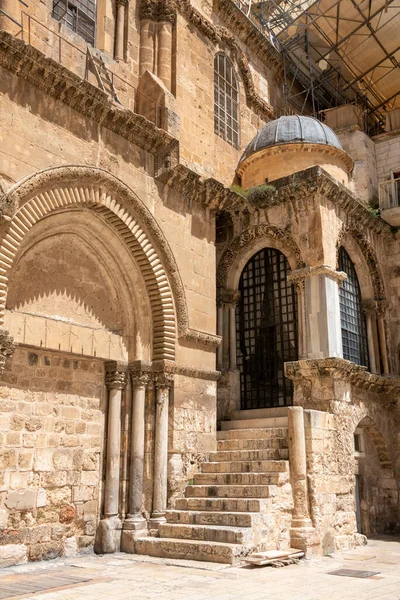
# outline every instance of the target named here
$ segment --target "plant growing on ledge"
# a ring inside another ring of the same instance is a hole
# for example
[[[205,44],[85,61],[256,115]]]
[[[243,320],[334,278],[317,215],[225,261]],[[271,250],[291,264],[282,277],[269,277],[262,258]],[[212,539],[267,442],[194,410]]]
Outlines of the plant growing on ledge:
[[[379,200],[376,196],[371,198],[370,199],[367,206],[368,210],[375,216],[376,216],[380,217],[381,213],[381,210],[379,204]]]
[[[250,188],[247,193],[247,196],[251,204],[256,207],[261,208],[267,207],[268,201],[275,191],[275,187],[272,185],[266,183]]]
[[[248,194],[247,190],[246,190],[238,184],[232,184],[230,187],[231,190],[239,195],[244,196],[242,197],[247,198],[247,194]]]

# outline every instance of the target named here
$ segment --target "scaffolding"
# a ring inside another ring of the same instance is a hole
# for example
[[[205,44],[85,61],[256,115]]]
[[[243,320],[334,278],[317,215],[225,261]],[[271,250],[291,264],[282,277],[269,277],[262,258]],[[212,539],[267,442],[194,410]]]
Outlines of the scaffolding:
[[[305,114],[311,114],[323,120],[324,111],[344,104],[355,103],[363,109],[365,129],[371,135],[384,131],[385,112],[400,105],[400,0],[232,0],[238,7],[283,55],[285,110]]]

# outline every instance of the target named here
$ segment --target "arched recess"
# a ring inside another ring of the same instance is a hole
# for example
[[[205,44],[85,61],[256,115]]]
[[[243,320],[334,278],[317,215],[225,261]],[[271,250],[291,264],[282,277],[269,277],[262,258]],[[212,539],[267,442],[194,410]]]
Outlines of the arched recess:
[[[266,224],[260,224],[249,228],[233,239],[222,255],[217,267],[217,285],[220,295],[225,290],[238,291],[240,277],[244,267],[250,258],[258,251],[266,247],[275,248],[283,253],[286,257],[292,270],[303,268],[305,266],[301,256],[300,250],[293,238],[285,231],[274,226]]]
[[[356,485],[356,503],[358,511],[358,520],[361,533],[368,535],[391,532],[398,524],[398,491],[393,469],[393,464],[386,441],[373,420],[369,416],[365,416],[358,424],[355,430]]]
[[[38,221],[56,211],[66,211],[78,207],[87,207],[111,226],[124,241],[139,268],[145,283],[151,306],[153,326],[153,360],[163,359],[174,360],[177,329],[181,333],[186,332],[188,323],[185,297],[177,266],[165,237],[150,212],[132,190],[115,177],[103,170],[91,167],[75,165],[48,169],[27,178],[10,190],[2,204],[11,207],[11,217],[0,247],[0,322],[3,323],[8,289],[8,279],[18,250],[25,236]]]
[[[339,235],[337,243],[337,258],[339,249],[342,245],[348,253],[355,267],[361,290],[363,300],[369,299],[382,300],[385,298],[385,289],[376,254],[368,240],[362,233],[354,228],[344,227]]]

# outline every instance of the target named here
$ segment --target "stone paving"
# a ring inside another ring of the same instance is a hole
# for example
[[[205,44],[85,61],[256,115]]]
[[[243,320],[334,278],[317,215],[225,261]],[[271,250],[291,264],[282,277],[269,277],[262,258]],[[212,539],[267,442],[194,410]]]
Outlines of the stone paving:
[[[6,569],[0,572],[0,598],[44,600],[148,600],[152,599],[173,600],[323,600],[393,600],[400,599],[400,537],[384,537],[370,541],[368,546],[330,557],[302,561],[298,564],[281,568],[232,566],[209,563],[195,563],[191,561],[175,561],[120,553],[106,556],[87,555],[76,558],[37,563]],[[336,576],[328,573],[341,568],[350,570],[373,571],[379,574],[366,578]],[[32,582],[39,582],[41,578],[53,587],[45,592],[32,593]],[[5,589],[11,590],[14,582],[19,595],[4,596]],[[63,576],[66,585],[55,588]],[[77,584],[71,585],[68,580],[77,579]]]

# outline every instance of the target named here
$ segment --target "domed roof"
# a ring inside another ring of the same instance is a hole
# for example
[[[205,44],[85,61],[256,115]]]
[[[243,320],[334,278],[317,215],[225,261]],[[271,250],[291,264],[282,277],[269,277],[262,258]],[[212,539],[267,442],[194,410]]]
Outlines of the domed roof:
[[[296,115],[290,116],[283,116],[278,119],[269,122],[259,131],[255,137],[246,148],[239,162],[241,162],[253,154],[265,148],[283,144],[302,143],[318,144],[331,146],[343,150],[341,143],[333,130],[316,119],[311,117]]]

